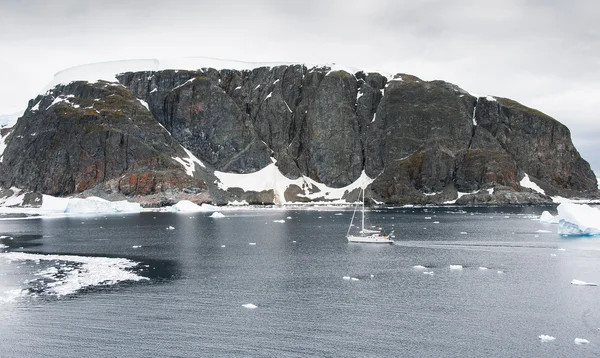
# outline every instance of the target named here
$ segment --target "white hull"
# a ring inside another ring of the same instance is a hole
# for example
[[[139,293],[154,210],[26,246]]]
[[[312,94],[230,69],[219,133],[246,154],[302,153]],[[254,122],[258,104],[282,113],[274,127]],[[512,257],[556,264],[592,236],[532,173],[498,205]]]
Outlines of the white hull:
[[[389,236],[374,235],[364,236],[360,236],[348,235],[347,238],[349,242],[358,243],[369,243],[388,244],[392,244],[395,242],[389,238]]]

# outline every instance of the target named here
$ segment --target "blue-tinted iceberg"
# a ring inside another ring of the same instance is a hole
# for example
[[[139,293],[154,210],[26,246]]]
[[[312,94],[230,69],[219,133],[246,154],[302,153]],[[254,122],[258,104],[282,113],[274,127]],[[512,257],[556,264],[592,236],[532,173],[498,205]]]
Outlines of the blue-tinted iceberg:
[[[558,233],[565,236],[593,236],[600,235],[600,209],[584,204],[562,203],[557,207],[558,213],[557,218],[559,219],[558,228]]]

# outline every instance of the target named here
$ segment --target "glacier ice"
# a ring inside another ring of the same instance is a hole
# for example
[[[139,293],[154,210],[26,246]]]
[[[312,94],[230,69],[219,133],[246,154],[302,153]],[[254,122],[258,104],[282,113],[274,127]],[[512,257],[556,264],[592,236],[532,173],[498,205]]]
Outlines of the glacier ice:
[[[600,235],[600,210],[585,204],[561,203],[558,207],[558,233],[565,236],[589,236]]]
[[[97,197],[89,197],[85,199],[70,198],[67,203],[64,213],[88,214],[95,213],[138,213],[141,211],[141,207],[139,203],[133,203],[125,201],[110,201]]]

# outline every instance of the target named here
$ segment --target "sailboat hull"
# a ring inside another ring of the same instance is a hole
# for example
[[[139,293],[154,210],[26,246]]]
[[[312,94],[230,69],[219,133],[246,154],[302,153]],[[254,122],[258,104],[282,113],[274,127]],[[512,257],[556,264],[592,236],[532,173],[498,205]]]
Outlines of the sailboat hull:
[[[389,238],[389,236],[374,235],[364,236],[359,236],[349,235],[347,236],[348,242],[357,243],[364,243],[387,244],[394,244],[394,241]]]

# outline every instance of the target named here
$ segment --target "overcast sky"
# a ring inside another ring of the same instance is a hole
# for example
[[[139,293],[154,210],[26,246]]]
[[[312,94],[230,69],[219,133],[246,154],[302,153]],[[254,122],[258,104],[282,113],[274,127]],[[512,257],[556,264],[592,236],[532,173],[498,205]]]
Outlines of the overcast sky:
[[[29,99],[48,83],[56,72],[80,64],[127,59],[201,56],[262,62],[292,62],[331,63],[395,73],[400,72],[413,74],[425,80],[444,79],[476,94],[508,97],[553,116],[571,129],[575,145],[596,172],[600,174],[600,153],[595,147],[600,134],[600,123],[597,107],[600,101],[600,2],[593,0],[562,1],[544,0],[463,1],[431,0],[422,1],[382,0],[305,0],[205,1],[107,0],[90,2],[78,0],[0,0],[0,115],[23,110]]]

